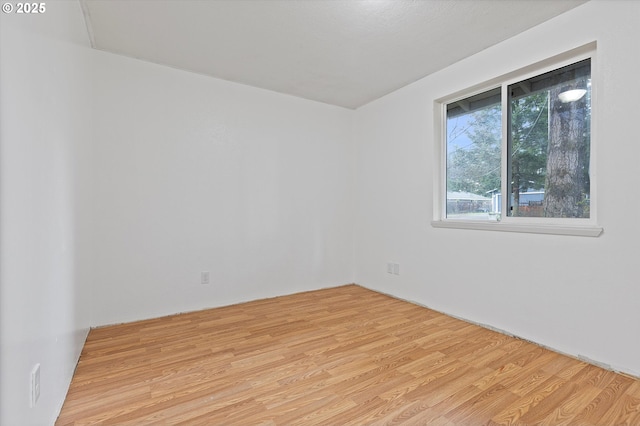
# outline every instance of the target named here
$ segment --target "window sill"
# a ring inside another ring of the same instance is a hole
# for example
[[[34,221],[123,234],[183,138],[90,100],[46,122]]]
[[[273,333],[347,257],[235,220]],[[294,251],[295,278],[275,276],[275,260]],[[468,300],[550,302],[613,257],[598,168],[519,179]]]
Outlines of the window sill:
[[[576,226],[554,225],[528,224],[520,224],[497,222],[483,222],[444,220],[435,220],[431,222],[431,226],[435,228],[447,228],[462,229],[483,230],[543,234],[564,235],[594,237],[598,237],[603,231],[603,227],[593,226]]]

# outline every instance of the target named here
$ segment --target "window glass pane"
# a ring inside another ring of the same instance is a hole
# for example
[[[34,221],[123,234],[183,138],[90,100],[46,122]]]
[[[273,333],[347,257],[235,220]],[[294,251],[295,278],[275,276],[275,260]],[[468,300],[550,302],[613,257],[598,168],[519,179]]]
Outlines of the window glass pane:
[[[497,88],[447,105],[446,138],[446,217],[450,219],[496,220],[499,204],[497,195],[501,190],[501,89]]]
[[[589,175],[591,92],[590,59],[519,82],[508,87],[509,108],[508,177],[510,184],[509,215],[517,217],[589,218],[590,184]]]

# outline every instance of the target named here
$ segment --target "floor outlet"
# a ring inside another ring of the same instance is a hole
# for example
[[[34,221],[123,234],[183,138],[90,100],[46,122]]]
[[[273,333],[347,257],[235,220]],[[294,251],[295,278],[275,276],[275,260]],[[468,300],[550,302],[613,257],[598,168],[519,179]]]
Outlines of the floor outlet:
[[[31,393],[31,407],[35,406],[40,396],[40,364],[36,364],[31,372],[31,387],[30,385]]]

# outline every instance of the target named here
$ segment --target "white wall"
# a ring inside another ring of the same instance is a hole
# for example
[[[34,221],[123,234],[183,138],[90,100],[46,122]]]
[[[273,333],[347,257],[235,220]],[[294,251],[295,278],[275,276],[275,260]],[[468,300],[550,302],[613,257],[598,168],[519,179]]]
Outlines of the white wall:
[[[0,99],[0,425],[52,424],[61,406],[89,326],[88,313],[89,299],[85,287],[90,249],[87,239],[87,185],[90,132],[89,44],[79,4],[75,2],[46,2],[47,12],[42,15],[1,14]],[[41,363],[41,395],[36,407],[30,408],[30,371],[36,363]]]
[[[270,92],[118,56],[98,52],[94,66],[94,185],[93,190],[95,256],[93,282],[93,325],[110,324],[223,305],[352,282],[352,200],[354,149],[351,127],[353,111]],[[200,271],[211,271],[211,285],[200,285]]]
[[[640,65],[637,43],[640,38],[640,3],[624,1],[593,1],[368,105],[356,111],[357,154],[356,203],[356,282],[455,315],[492,326],[574,355],[580,355],[636,375],[640,375],[640,289],[637,266],[640,252],[640,197],[634,196],[640,153],[637,124],[637,104],[640,94],[635,83]],[[598,238],[541,235],[431,228],[433,183],[433,100],[590,42],[598,42],[597,65],[598,103],[594,118],[597,126],[593,138],[597,157],[598,219],[605,233]],[[400,263],[401,275],[395,276],[385,273],[388,261]]]

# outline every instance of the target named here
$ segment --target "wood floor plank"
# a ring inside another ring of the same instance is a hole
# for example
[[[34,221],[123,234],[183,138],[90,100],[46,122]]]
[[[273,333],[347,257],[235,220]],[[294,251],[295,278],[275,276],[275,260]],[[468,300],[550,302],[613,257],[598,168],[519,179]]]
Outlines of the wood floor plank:
[[[640,425],[640,380],[614,373],[530,343],[473,325],[428,309],[353,285],[349,285],[178,315],[94,329],[88,335],[57,425],[209,425],[213,424],[264,425],[361,425],[365,424],[494,425],[531,424]]]
[[[609,409],[605,413],[599,422],[603,424],[630,425],[636,425],[640,424],[640,398],[635,398],[625,394],[620,398],[617,399]]]
[[[492,417],[492,421],[498,424],[504,424],[509,425],[518,423],[520,419],[547,397],[559,389],[566,382],[555,376],[550,376],[541,382],[533,389],[526,393],[509,405],[507,409]],[[519,395],[516,391],[512,393]]]
[[[573,420],[579,411],[578,407],[586,407],[601,391],[601,389],[588,385],[583,384],[580,388],[580,392],[572,393],[562,402],[551,408],[552,410],[545,418],[540,421],[540,425],[549,425],[558,426],[572,424],[577,424]],[[613,425],[618,423],[609,423]]]
[[[618,375],[598,395],[576,416],[571,420],[587,425],[598,425],[605,413],[613,407],[624,394],[625,390],[632,384],[632,379]]]
[[[501,384],[497,384],[484,391],[479,395],[466,401],[458,406],[454,407],[445,414],[446,418],[455,424],[479,424],[481,418],[483,423],[490,419],[492,414],[502,407],[512,405],[518,398],[518,396],[510,392],[506,387]]]

